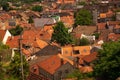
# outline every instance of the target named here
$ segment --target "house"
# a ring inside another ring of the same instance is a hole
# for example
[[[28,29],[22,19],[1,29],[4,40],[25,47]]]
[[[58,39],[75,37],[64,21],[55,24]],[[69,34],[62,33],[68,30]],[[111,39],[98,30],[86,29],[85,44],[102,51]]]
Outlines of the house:
[[[35,53],[36,56],[41,56],[54,55],[60,53],[60,49],[61,51],[60,47],[59,47],[55,45],[48,45],[46,46],[42,49]]]
[[[10,18],[8,22],[9,26],[16,26],[16,20],[12,18],[11,19]]]
[[[73,13],[69,12],[62,12],[55,15],[59,15],[60,17],[60,21],[62,21],[64,23],[65,27],[69,28],[73,27],[74,21],[74,17]]]
[[[66,78],[69,73],[73,72],[74,68],[72,65],[58,57],[57,55],[54,55],[42,61],[35,64],[30,67],[30,72],[34,74],[38,74],[36,75],[42,76],[40,75],[45,76],[43,77],[49,80],[60,80],[64,78]]]
[[[76,27],[75,30],[74,28],[72,33],[76,34],[80,34],[81,32],[81,34],[90,35],[94,33],[97,29],[97,27],[95,26],[80,26]]]
[[[76,57],[82,55],[89,55],[90,54],[91,46],[66,46],[61,48],[61,53],[62,55],[68,57],[66,56],[71,56]]]
[[[110,33],[108,36],[108,40],[111,41],[116,41],[120,40],[120,34]]]
[[[6,44],[7,45],[11,48],[19,48],[19,42],[18,44],[20,37],[21,36],[12,36],[8,37]]]
[[[2,41],[4,45],[5,44],[6,44],[8,37],[12,36],[10,32],[7,30],[0,30],[0,41]]]
[[[34,24],[36,28],[41,28],[45,26],[46,25],[52,25],[56,23],[56,21],[52,18],[35,18],[34,20]]]
[[[88,39],[90,41],[95,41],[95,36],[90,35],[92,36],[86,36],[88,35],[81,34],[81,39],[84,38]]]

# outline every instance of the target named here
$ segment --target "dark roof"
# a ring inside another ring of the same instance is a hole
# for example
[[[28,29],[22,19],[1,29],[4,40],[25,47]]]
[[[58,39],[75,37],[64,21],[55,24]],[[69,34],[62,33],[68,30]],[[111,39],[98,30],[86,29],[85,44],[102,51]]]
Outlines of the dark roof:
[[[50,18],[36,18],[35,17],[34,22],[35,27],[44,27],[44,25],[48,25],[56,23],[54,21],[54,19]]]
[[[54,45],[49,45],[45,47],[41,50],[35,53],[37,55],[35,56],[40,56],[53,55],[58,54],[60,52],[60,48]]]

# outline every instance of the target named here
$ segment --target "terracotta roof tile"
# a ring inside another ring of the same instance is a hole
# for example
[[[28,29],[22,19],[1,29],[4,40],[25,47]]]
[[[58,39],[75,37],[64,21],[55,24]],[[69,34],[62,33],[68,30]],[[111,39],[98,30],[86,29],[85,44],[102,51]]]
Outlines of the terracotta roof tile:
[[[108,35],[108,39],[111,40],[116,41],[120,39],[120,34],[111,33]]]
[[[74,30],[73,28],[73,33],[77,34],[77,33],[81,34],[79,33],[83,34],[90,35],[94,32],[96,31],[97,27],[95,26],[80,26],[76,27]]]
[[[92,53],[84,57],[83,56],[83,60],[89,63],[95,60],[96,58],[97,60],[97,54],[99,53],[95,52],[93,53]]]
[[[48,43],[44,41],[37,38],[36,37],[36,41],[38,45],[41,49],[48,45]]]
[[[52,74],[54,74],[57,69],[61,66],[61,59],[56,55],[55,55],[51,57],[46,59],[47,60],[41,61],[43,62],[38,63],[39,67],[40,67],[48,72]]]
[[[97,24],[98,30],[106,29],[105,28],[106,23],[99,23]]]
[[[106,14],[105,13],[101,13],[100,16],[100,18],[106,18]]]
[[[21,36],[11,36],[13,37],[9,37],[6,43],[8,45],[9,45],[10,48],[18,48],[19,47],[18,40],[20,37]]]

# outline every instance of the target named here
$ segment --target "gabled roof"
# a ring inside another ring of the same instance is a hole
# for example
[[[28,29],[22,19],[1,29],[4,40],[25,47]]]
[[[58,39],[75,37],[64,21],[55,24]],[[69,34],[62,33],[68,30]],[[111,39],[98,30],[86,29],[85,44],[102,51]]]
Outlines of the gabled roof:
[[[58,46],[52,45],[48,45],[44,47],[44,48],[39,51],[35,53],[36,55],[40,56],[53,55],[58,54],[60,52],[60,48]]]
[[[41,27],[41,28],[45,25],[50,25],[55,23],[54,19],[50,18],[36,18],[35,17],[34,22],[35,27]]]
[[[19,46],[18,39],[19,41],[20,36],[11,36],[13,37],[9,37],[6,43],[8,45],[9,45],[10,48],[18,48]]]
[[[96,58],[97,60],[97,54],[99,53],[95,52],[93,53],[92,53],[88,55],[87,55],[84,57],[83,58],[84,61],[89,63],[95,60]]]
[[[78,32],[79,34],[82,33],[80,34],[90,35],[96,31],[97,27],[95,26],[80,26],[76,27],[74,30],[73,28],[73,33],[77,34]]]
[[[114,41],[116,41],[120,39],[120,34],[111,33],[108,35],[108,39]]]
[[[38,62],[38,66],[51,74],[54,74],[57,69],[61,66],[61,60],[57,55],[53,55],[55,56],[52,56],[39,63]],[[65,64],[65,63],[66,62],[62,63]]]
[[[48,45],[48,43],[44,41],[37,38],[36,37],[36,41],[38,45],[41,49]]]
[[[2,41],[5,35],[6,31],[4,30],[0,30],[0,41]]]

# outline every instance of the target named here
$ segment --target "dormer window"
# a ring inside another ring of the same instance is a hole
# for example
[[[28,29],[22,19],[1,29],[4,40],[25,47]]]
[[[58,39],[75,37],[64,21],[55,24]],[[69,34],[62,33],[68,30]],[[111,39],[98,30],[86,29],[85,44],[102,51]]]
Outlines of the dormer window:
[[[30,47],[30,45],[22,44],[22,47],[26,49],[29,49]]]

